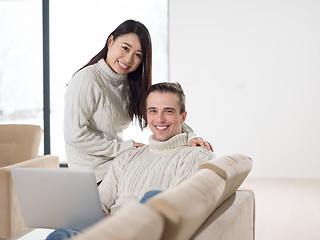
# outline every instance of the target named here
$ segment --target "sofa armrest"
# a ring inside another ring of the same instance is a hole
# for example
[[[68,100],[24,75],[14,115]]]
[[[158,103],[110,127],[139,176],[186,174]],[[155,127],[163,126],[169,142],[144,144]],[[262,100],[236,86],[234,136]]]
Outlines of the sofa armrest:
[[[58,168],[59,166],[59,159],[57,156],[49,155],[43,155],[35,158],[31,159],[18,163],[4,167],[0,168],[3,169],[8,169],[15,168],[19,167],[22,168]]]

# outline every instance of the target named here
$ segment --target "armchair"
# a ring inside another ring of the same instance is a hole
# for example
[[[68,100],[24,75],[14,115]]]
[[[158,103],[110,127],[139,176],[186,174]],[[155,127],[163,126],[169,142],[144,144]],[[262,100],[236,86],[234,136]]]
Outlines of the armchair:
[[[25,226],[22,215],[14,188],[10,170],[14,167],[28,167],[51,168],[59,168],[59,162],[58,157],[49,155],[43,156],[38,156],[39,147],[43,131],[40,126],[19,124],[0,124],[0,239],[17,239],[18,237],[31,230]]]

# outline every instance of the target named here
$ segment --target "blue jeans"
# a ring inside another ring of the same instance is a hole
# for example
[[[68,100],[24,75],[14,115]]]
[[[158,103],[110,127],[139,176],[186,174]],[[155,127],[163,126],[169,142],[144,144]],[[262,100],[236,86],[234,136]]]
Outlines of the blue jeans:
[[[147,192],[146,192],[144,196],[141,198],[140,203],[144,203],[149,199],[161,192],[163,191],[160,190],[151,190]]]
[[[72,229],[62,228],[63,229],[58,229],[49,234],[46,240],[67,240],[76,235],[80,232]],[[153,190],[146,192],[144,196],[141,198],[140,203],[144,203],[149,199],[161,192],[163,192],[160,190]]]
[[[47,236],[46,240],[66,240],[76,235],[80,232],[72,229],[62,228],[63,229],[58,229],[51,233]]]

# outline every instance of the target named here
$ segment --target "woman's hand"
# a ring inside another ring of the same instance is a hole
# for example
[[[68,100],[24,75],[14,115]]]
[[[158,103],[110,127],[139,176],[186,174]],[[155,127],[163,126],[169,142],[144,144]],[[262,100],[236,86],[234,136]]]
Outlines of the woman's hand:
[[[193,147],[200,146],[208,150],[213,152],[213,149],[210,143],[203,139],[199,137],[198,138],[194,138],[189,141],[189,146]]]
[[[133,145],[135,148],[140,147],[146,146],[145,145],[145,144],[133,141]]]

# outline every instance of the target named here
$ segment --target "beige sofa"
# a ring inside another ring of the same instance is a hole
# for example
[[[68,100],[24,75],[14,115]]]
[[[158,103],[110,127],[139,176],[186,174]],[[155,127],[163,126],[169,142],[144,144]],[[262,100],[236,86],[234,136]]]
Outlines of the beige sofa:
[[[38,156],[39,147],[43,131],[40,126],[19,124],[0,124],[0,239],[16,239],[20,236],[29,231],[29,229],[25,226],[17,197],[15,192],[11,175],[11,169],[15,167],[26,167],[49,168],[59,168],[59,161],[57,157],[48,155],[44,156]]]
[[[129,240],[155,240],[159,239],[168,240],[172,239],[177,240],[195,239],[200,240],[250,240],[254,239],[255,208],[254,195],[251,190],[239,190],[238,188],[250,172],[252,165],[251,159],[245,155],[239,154],[222,157],[201,165],[198,171],[188,180],[176,187],[163,192],[150,199],[146,204],[141,204],[134,202],[127,203],[115,214],[104,219],[73,238],[75,240]]]

